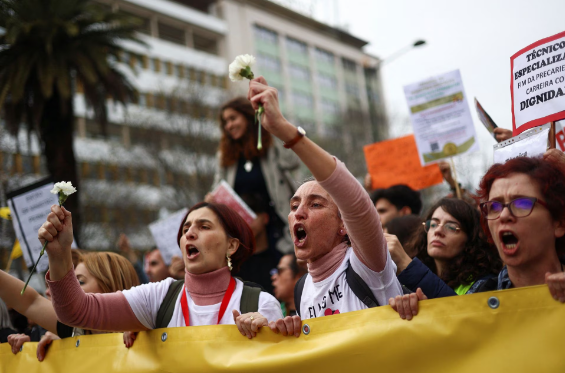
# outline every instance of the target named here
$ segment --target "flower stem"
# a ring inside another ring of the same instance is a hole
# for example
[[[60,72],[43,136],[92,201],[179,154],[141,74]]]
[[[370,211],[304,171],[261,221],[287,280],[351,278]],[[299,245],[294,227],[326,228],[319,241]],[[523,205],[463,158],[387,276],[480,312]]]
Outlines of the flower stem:
[[[40,253],[38,258],[31,271],[30,272],[29,276],[21,292],[21,295],[23,295],[28,285],[31,278],[34,273],[39,262],[43,255],[44,255],[46,247],[48,243],[47,239],[43,245]],[[65,200],[66,200],[66,196],[65,195],[63,201],[61,197],[64,193],[60,192],[59,193],[59,206],[61,207]]]
[[[21,295],[23,295],[28,285],[31,278],[34,273],[37,266],[40,260],[44,254],[48,241],[44,241],[46,242],[44,243],[38,259],[37,260],[31,271],[29,276],[21,292]]]
[[[263,114],[264,110],[263,106],[259,104],[259,109],[257,110],[255,114],[255,120],[257,125],[258,123],[258,138],[257,149],[260,150],[262,149],[262,133],[261,128],[262,130],[261,121],[261,115]]]

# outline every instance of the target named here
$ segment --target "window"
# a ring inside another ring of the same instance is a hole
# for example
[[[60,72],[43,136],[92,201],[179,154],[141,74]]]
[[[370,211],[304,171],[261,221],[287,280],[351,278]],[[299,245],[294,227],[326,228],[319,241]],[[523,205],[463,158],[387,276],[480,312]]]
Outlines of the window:
[[[322,112],[326,115],[338,115],[340,111],[339,103],[334,101],[322,99],[320,103],[320,105]]]
[[[278,34],[274,31],[268,29],[257,25],[255,25],[254,29],[255,33],[255,37],[260,40],[273,44],[277,44],[278,42]]]
[[[308,52],[308,48],[307,44],[298,40],[293,38],[287,37],[287,49],[294,52],[302,54],[307,54]]]
[[[298,106],[307,107],[313,107],[313,99],[311,95],[304,93],[296,91],[292,91],[292,97],[294,105]]]
[[[185,30],[178,28],[159,22],[158,25],[158,30],[159,38],[170,42],[182,45],[186,45],[185,34]]]
[[[161,68],[161,63],[159,59],[155,58],[151,58],[150,61],[150,70],[156,72],[160,72]]]
[[[349,72],[356,73],[357,71],[357,66],[355,62],[351,60],[344,58],[342,58],[343,69]]]
[[[310,81],[310,72],[308,68],[298,65],[291,63],[289,65],[289,73],[292,78],[296,80],[309,81]]]
[[[314,50],[314,54],[316,58],[316,60],[330,64],[334,64],[334,57],[333,53],[324,50],[317,47]]]
[[[337,88],[337,82],[336,78],[330,75],[322,73],[318,73],[317,76],[318,83],[320,87],[335,89]]]
[[[356,97],[359,95],[359,88],[357,85],[346,83],[345,86],[345,90],[348,95]]]
[[[265,69],[279,72],[280,70],[281,72],[281,62],[279,58],[273,57],[263,53],[258,52],[257,57],[257,61],[261,69]]]
[[[213,54],[217,54],[217,42],[215,39],[201,35],[195,33],[194,35],[193,33],[193,41],[194,49],[208,53]]]

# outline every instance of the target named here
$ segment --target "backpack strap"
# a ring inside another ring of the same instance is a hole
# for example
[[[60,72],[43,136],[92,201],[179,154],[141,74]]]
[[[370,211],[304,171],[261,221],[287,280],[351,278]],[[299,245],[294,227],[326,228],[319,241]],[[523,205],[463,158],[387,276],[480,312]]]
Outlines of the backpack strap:
[[[371,308],[379,306],[378,302],[374,296],[373,292],[371,290],[365,282],[353,269],[350,262],[346,271],[346,280],[349,286],[356,296],[369,308]]]
[[[174,310],[175,306],[175,302],[180,292],[183,288],[184,283],[184,279],[172,282],[169,287],[168,291],[158,311],[156,319],[156,329],[161,328],[166,328],[171,320]]]
[[[261,287],[249,286],[246,282],[244,284],[240,301],[240,310],[242,315],[249,312],[257,312],[259,308],[259,299],[261,291]]]
[[[297,313],[297,315],[301,316],[300,309],[300,304],[304,286],[305,285],[305,281],[308,274],[309,273],[306,273],[299,279],[295,285],[294,292],[294,297],[295,309]]]

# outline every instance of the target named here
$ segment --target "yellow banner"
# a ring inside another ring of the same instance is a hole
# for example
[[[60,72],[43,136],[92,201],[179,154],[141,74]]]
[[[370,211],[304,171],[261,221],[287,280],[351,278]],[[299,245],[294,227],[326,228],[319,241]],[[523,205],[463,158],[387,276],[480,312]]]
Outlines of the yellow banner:
[[[537,287],[454,297],[421,302],[421,313],[410,322],[403,320],[389,307],[384,307],[324,317],[306,321],[312,331],[307,335],[302,334],[299,338],[276,335],[267,329],[261,331],[255,339],[249,340],[240,335],[235,326],[210,326],[162,329],[139,334],[131,349],[124,348],[121,334],[111,334],[75,337],[53,342],[43,363],[36,360],[36,343],[25,343],[21,353],[13,355],[7,343],[0,346],[0,372],[70,372],[199,372],[218,371],[241,372],[278,372],[291,373],[336,372],[347,373],[371,371],[390,372],[565,372],[565,361],[563,349],[565,337],[565,305],[554,300],[545,286]],[[495,295],[499,308],[491,308],[487,301]]]

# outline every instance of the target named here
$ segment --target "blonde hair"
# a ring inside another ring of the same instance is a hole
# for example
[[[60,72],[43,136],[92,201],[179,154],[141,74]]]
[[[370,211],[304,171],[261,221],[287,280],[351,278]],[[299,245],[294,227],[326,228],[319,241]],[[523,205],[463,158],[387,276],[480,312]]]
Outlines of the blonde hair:
[[[115,253],[109,252],[91,252],[82,254],[82,262],[88,271],[95,279],[103,293],[110,293],[122,290],[127,290],[134,286],[140,285],[137,274],[132,264],[124,257]]]

